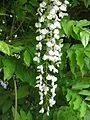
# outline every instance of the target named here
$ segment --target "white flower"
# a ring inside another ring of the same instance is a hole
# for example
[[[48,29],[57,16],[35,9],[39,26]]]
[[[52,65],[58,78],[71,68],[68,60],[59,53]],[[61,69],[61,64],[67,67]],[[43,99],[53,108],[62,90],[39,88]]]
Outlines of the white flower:
[[[36,53],[34,54],[40,58],[40,52]]]
[[[50,41],[49,41],[45,44],[49,47],[52,47],[54,44]]]
[[[48,96],[49,103],[45,108],[47,111],[47,115],[49,115],[50,108],[48,107],[52,107],[56,102],[55,100],[57,84],[56,85],[57,80],[56,73],[58,73],[58,68],[60,67],[61,61],[62,51],[63,43],[62,45],[63,40],[60,38],[63,37],[59,34],[60,32],[61,26],[60,22],[62,17],[69,15],[66,13],[67,9],[67,4],[70,3],[66,0],[65,0],[62,2],[59,0],[50,0],[50,5],[47,5],[48,1],[46,0],[41,3],[37,11],[38,11],[39,18],[37,23],[35,25],[38,29],[37,31],[39,35],[36,38],[36,39],[38,43],[36,46],[37,53],[34,55],[36,55],[34,59],[38,63],[41,65],[37,66],[37,72],[39,72],[39,74],[36,78],[36,87],[38,87],[39,91],[40,98],[40,102],[39,103],[41,106],[44,105],[44,98],[47,97],[47,96],[49,92],[51,96],[52,97]],[[39,112],[41,113],[44,113],[44,108],[43,106]],[[42,64],[39,63],[42,62]],[[47,82],[48,84],[45,83]],[[48,86],[50,85],[51,87]],[[44,47],[45,45],[45,49]],[[45,72],[46,70],[47,72]],[[47,75],[45,74],[47,73]]]
[[[36,39],[37,41],[41,41],[43,39],[42,35],[40,35],[36,37]]]
[[[56,102],[52,97],[49,101],[50,105],[51,108]]]
[[[55,9],[51,9],[50,13],[51,15],[56,14],[56,13]]]
[[[51,38],[51,40],[54,45],[54,47],[56,43],[55,38]]]
[[[36,50],[42,50],[42,45],[40,41],[36,46]]]
[[[15,37],[16,38],[17,38],[17,34],[13,36]]]
[[[44,22],[45,19],[44,16],[41,16],[41,18],[39,18],[39,22]]]
[[[58,73],[58,70],[53,66],[55,65],[49,65],[49,70],[55,72],[53,73]]]
[[[67,5],[66,4],[62,4],[60,7],[60,10],[65,11],[67,11]]]
[[[63,2],[58,1],[60,0],[55,0],[56,5],[60,6],[62,3]]]
[[[59,34],[59,30],[57,29],[55,29],[54,32],[54,34]]]
[[[49,55],[53,56],[54,54],[54,53],[51,49],[49,52]]]
[[[0,32],[2,32],[2,29],[0,29]]]
[[[40,84],[38,84],[34,87],[38,87],[40,92],[43,92],[43,86],[41,81],[40,79]]]
[[[56,11],[60,10],[58,9],[60,8],[56,5],[52,8]]]
[[[48,90],[49,92],[49,87],[45,86],[44,87],[44,95],[47,95]]]
[[[48,105],[47,110],[47,116],[49,116],[50,109]]]
[[[57,77],[53,76],[52,77],[52,81],[55,82],[57,81]]]
[[[38,63],[40,63],[40,58],[38,58],[37,56],[32,59]]]
[[[61,63],[61,61],[60,61],[56,63],[56,66],[59,67]]]
[[[52,71],[54,66],[55,65],[49,65],[49,70]]]
[[[48,31],[46,28],[41,30],[40,29],[40,34],[41,32],[44,36],[45,35],[49,32]]]
[[[54,25],[56,29],[57,28],[61,29],[61,25],[60,22],[56,21],[55,21]]]
[[[60,60],[58,56],[54,56],[53,59],[54,62],[56,62]]]
[[[41,26],[41,23],[35,23],[35,27],[38,28],[42,27]]]
[[[40,14],[38,15],[42,16],[42,11],[41,13],[40,9],[37,9],[37,14],[36,15]]]
[[[56,94],[54,90],[52,88],[51,90],[53,99],[55,97],[56,95]]]
[[[42,99],[39,103],[39,105],[42,105],[43,104],[43,100]]]
[[[52,18],[53,18],[51,14],[50,14],[46,17],[50,20],[52,20]]]
[[[2,23],[5,24],[5,22],[6,21],[2,20]]]
[[[7,89],[8,83],[7,82],[3,82],[1,79],[0,82],[1,86],[5,89]]]
[[[44,8],[46,6],[46,2],[44,0],[41,4],[40,2],[40,7]]]
[[[44,61],[48,59],[48,56],[46,55],[44,55],[42,59],[44,60]]]
[[[48,58],[49,60],[54,62],[54,60],[53,56],[49,56]]]
[[[43,106],[39,112],[40,113],[44,113],[44,109]]]
[[[70,3],[66,0],[63,2],[68,5]]]
[[[54,55],[59,56],[60,52],[59,54],[59,51],[55,50],[57,51],[54,51]]]
[[[41,74],[35,78],[37,79],[38,81],[38,79],[42,81],[43,78]]]
[[[50,30],[53,30],[57,27],[53,24],[51,24],[49,27]]]
[[[68,16],[68,14],[66,13],[60,12],[59,15],[59,17],[63,18],[64,16]]]
[[[61,38],[60,37],[60,35],[56,34],[54,34],[54,38],[57,39]]]
[[[52,79],[52,75],[48,74],[46,78],[47,80],[51,80]]]
[[[41,8],[40,11],[42,13],[43,13],[45,9]]]
[[[43,74],[44,73],[43,66],[44,65],[40,65],[37,67],[37,71],[42,73]]]
[[[55,84],[51,90],[53,94],[53,90],[54,92],[57,87],[57,83],[56,86]]]
[[[10,15],[11,18],[14,16]]]
[[[39,92],[40,97],[40,101],[43,100],[43,94],[40,90]]]

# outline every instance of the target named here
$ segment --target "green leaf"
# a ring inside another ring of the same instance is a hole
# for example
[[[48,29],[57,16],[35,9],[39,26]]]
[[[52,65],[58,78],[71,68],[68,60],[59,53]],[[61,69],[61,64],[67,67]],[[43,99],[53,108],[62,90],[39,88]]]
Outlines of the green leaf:
[[[85,102],[83,101],[81,105],[80,112],[80,116],[81,118],[85,116],[87,108],[87,106]]]
[[[6,100],[4,104],[3,103],[2,112],[5,113],[6,113],[12,105],[12,101],[8,99],[7,98],[7,102]]]
[[[10,55],[10,49],[8,44],[3,41],[0,41],[0,51],[8,55]]]
[[[67,36],[70,37],[70,36],[72,32],[73,26],[75,23],[73,20],[69,20],[69,22],[67,19],[63,19],[61,23],[64,31]]]
[[[31,0],[28,2],[30,2],[32,6],[38,7],[38,3],[39,4],[37,0]]]
[[[89,45],[85,48],[84,52],[87,57],[90,58],[90,44],[87,44]]]
[[[84,20],[80,20],[79,23],[78,21],[76,26],[78,27],[82,27],[90,25],[90,21]]]
[[[49,120],[49,116],[46,115],[48,114],[44,114],[42,120]]]
[[[22,120],[18,112],[17,113],[17,120]],[[13,118],[15,113],[15,108],[13,106],[12,108]]]
[[[16,53],[20,53],[23,49],[24,51],[24,47],[20,46],[11,46],[10,44],[10,48],[11,54]]]
[[[83,89],[88,88],[90,87],[90,83],[81,82],[79,83],[78,81],[78,83],[72,86],[72,89],[77,90],[79,90]]]
[[[77,98],[77,94],[72,92],[72,97],[69,103],[70,107],[72,108],[73,107],[73,103],[76,99]]]
[[[21,109],[20,111],[20,115],[22,120],[27,120],[27,116],[25,112]]]
[[[89,33],[86,31],[81,31],[80,33],[81,41],[84,47],[84,48],[88,45],[90,38],[90,33]]]
[[[90,101],[90,96],[89,96],[85,98],[85,100]]]
[[[4,72],[4,80],[7,80],[5,79],[10,80],[11,79],[15,71],[16,65],[16,60],[14,58],[10,57],[4,57],[2,60],[3,64],[4,68],[3,66]]]
[[[83,90],[78,93],[81,95],[90,96],[90,91],[88,90]]]
[[[90,70],[90,58],[86,57],[84,59],[87,69]]]
[[[67,53],[68,53],[68,56],[70,60],[70,67],[73,74],[75,74],[76,61],[75,57],[76,59],[76,56],[73,50],[71,49],[69,49]]]
[[[29,89],[28,85],[24,85],[24,86],[19,87],[17,93],[18,96],[16,97],[19,99],[23,98],[29,95]]]
[[[80,105],[82,101],[83,100],[79,97],[81,96],[77,96],[75,101],[73,102],[74,106],[73,109],[74,107],[74,111],[75,110],[79,109]]]
[[[78,34],[80,30],[80,28],[75,26],[73,26],[73,32],[74,30],[75,34]]]
[[[75,51],[76,55],[77,64],[80,68],[81,73],[82,71],[82,76],[84,73],[83,71],[84,67],[84,61],[83,57],[84,59],[84,54],[83,49],[78,49]]]
[[[22,5],[26,3],[28,1],[26,0],[17,0],[17,2],[18,2]]]
[[[90,51],[84,51],[85,55],[89,58],[90,58]]]
[[[29,68],[30,64],[30,54],[28,50],[27,49],[24,53],[24,61],[25,63]]]
[[[90,0],[84,0],[84,3],[87,8],[88,8],[88,7],[90,4]]]
[[[30,112],[30,110],[27,115],[27,120],[33,120],[32,115]]]
[[[84,120],[90,120],[90,111],[88,110],[85,115],[84,118]]]
[[[25,67],[21,61],[17,61],[17,64],[15,73],[17,77],[18,78],[24,82],[26,82],[33,86],[35,85],[36,77],[35,79],[36,74],[35,76],[35,70],[34,69],[26,68],[26,65]]]
[[[72,93],[68,88],[66,97],[67,101],[71,101],[70,100],[72,97]]]
[[[54,110],[53,116],[53,120],[57,120],[57,116],[58,110]]]
[[[76,112],[72,109],[68,107],[64,106],[63,108],[63,106],[58,110],[57,119],[54,120],[81,120],[79,119],[78,118]]]

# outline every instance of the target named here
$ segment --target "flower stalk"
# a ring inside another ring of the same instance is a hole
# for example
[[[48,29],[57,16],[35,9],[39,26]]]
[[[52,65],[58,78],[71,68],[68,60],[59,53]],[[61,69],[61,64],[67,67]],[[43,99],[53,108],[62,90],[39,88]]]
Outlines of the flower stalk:
[[[69,15],[66,13],[67,9],[67,5],[70,3],[66,0],[64,0],[64,2],[63,3],[58,0],[43,0],[43,1],[40,5],[37,11],[37,15],[39,16],[38,22],[35,25],[37,29],[37,32],[38,36],[36,37],[37,43],[36,47],[37,53],[35,54],[34,61],[36,61],[38,65],[37,68],[38,75],[36,78],[37,82],[36,83],[36,87],[40,88],[39,89],[40,100],[39,104],[40,104],[42,108],[41,107],[40,113],[44,113],[46,110],[47,114],[48,115],[49,115],[50,107],[52,107],[54,106],[56,102],[55,98],[56,94],[55,92],[57,87],[57,79],[58,69],[60,66],[61,62],[61,58],[62,54],[61,50],[63,46],[62,34],[60,33],[61,27],[61,26],[60,22],[63,17]]]

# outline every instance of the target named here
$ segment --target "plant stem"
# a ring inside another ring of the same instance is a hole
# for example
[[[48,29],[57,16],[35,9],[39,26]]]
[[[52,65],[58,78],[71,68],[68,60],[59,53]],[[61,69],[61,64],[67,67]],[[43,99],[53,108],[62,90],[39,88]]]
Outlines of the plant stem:
[[[14,80],[14,84],[15,92],[15,107],[14,116],[14,120],[17,120],[17,89],[16,80]]]

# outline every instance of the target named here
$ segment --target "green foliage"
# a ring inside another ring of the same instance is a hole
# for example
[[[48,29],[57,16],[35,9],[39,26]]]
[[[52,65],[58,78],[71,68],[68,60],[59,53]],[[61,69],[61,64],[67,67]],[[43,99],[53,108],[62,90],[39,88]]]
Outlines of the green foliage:
[[[62,22],[62,27],[65,34],[70,38],[70,36],[75,39],[78,40],[80,40],[82,43],[85,48],[87,45],[88,45],[90,36],[90,30],[84,27],[86,27],[90,25],[90,21],[84,20],[77,21],[71,20],[68,19],[70,18],[65,18],[67,17],[63,18],[61,24]]]
[[[33,120],[32,115],[30,112],[30,111],[27,113],[21,109],[20,111],[20,115],[17,111],[17,120]],[[13,115],[14,113],[14,108],[12,107]]]
[[[89,45],[85,48],[80,44],[76,44],[78,45],[74,45],[68,50],[67,54],[68,52],[68,58],[69,56],[71,70],[74,75],[75,73],[75,69],[77,72],[78,68],[79,65],[80,70],[83,76],[85,73],[85,72],[89,70],[89,64],[90,60],[89,56],[90,52],[89,54],[90,49],[90,45],[88,44]],[[86,62],[87,59],[88,62]]]
[[[75,112],[75,111],[68,107],[63,106],[65,107],[61,106],[63,107],[59,108],[59,110],[55,111],[53,116],[53,120],[79,120],[78,116]],[[55,112],[56,112],[56,113],[55,114]],[[55,115],[55,116],[54,117],[54,115]],[[66,116],[67,116],[67,117],[66,118]]]
[[[68,90],[68,92],[66,96],[67,100],[69,101],[70,107],[74,109],[74,110],[78,110],[80,112],[80,116],[81,118],[85,116],[86,112],[88,106],[78,94],[70,90]]]
[[[5,41],[0,41],[0,51],[8,55],[10,55],[10,50],[9,45],[4,42]]]
[[[12,77],[15,71],[16,67],[16,60],[14,58],[10,57],[4,57],[2,60],[4,72],[4,80],[10,80]]]
[[[29,67],[30,63],[30,54],[27,49],[24,53],[24,60],[25,64]]]
[[[63,43],[64,45],[62,49],[62,60],[59,72],[58,79],[58,83],[57,81],[58,87],[56,93],[57,94],[56,98],[57,102],[55,106],[51,109],[49,117],[45,114],[39,114],[40,106],[38,105],[39,101],[38,96],[39,98],[38,91],[35,87],[36,81],[36,64],[32,61],[35,54],[36,36],[36,32],[35,23],[37,20],[36,11],[39,5],[40,0],[16,0],[14,1],[8,0],[1,1],[0,4],[0,62],[0,80],[8,84],[7,89],[5,89],[0,85],[0,120],[14,120],[14,114],[15,108],[12,106],[15,106],[15,90],[13,81],[16,80],[17,88],[17,98],[18,102],[17,113],[17,120],[90,120],[90,43],[89,45],[90,39],[90,18],[88,15],[90,12],[89,8],[90,6],[90,0],[69,0],[71,5],[68,7],[68,11],[69,17],[64,17],[61,21],[62,30],[61,28],[61,33],[66,35],[61,37],[64,39]],[[75,13],[71,10],[74,9]],[[66,100],[65,98],[66,95]],[[73,16],[72,13],[73,12]]]

